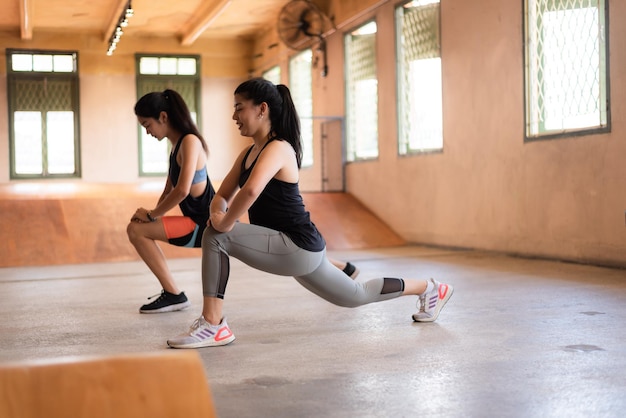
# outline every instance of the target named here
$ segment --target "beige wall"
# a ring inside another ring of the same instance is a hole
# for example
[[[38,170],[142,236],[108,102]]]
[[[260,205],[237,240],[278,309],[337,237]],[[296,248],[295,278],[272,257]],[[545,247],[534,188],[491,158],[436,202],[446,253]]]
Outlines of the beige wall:
[[[82,175],[78,182],[85,183],[132,183],[144,181],[162,183],[164,178],[139,178],[138,173],[138,126],[132,109],[136,100],[135,67],[134,53],[176,53],[201,55],[202,81],[202,130],[210,149],[209,176],[218,183],[223,178],[241,149],[249,141],[240,136],[231,118],[233,107],[232,92],[239,83],[247,78],[250,65],[251,44],[240,41],[226,41],[202,40],[187,48],[181,48],[174,39],[122,39],[114,55],[106,56],[106,46],[97,35],[83,34],[79,36],[37,33],[32,41],[21,41],[14,33],[0,32],[0,43],[8,48],[72,50],[79,51],[80,126]],[[0,170],[0,184],[21,182],[9,180],[9,157],[6,88],[6,58],[3,50],[0,60],[0,127],[0,165],[7,168]]]
[[[626,6],[624,2],[610,1],[610,67],[612,132],[574,138],[524,143],[522,2],[493,0],[467,1],[442,1],[442,43],[444,114],[444,153],[401,157],[397,156],[396,91],[393,21],[394,3],[383,1],[348,2],[330,1],[329,11],[336,16],[337,31],[328,35],[329,77],[315,77],[314,105],[316,115],[344,115],[343,33],[374,17],[378,23],[379,141],[380,156],[376,161],[352,163],[346,167],[347,191],[359,199],[409,242],[488,250],[524,255],[613,265],[626,266],[626,165],[625,110],[626,92],[626,45],[621,41],[626,35]],[[264,39],[255,46],[255,51],[267,53],[263,48],[277,40],[267,33]],[[277,59],[285,63],[287,53],[277,53]]]
[[[522,2],[493,0],[442,1],[442,45],[444,96],[444,153],[401,157],[397,156],[393,1],[327,1],[329,13],[335,15],[337,30],[328,35],[329,77],[323,78],[314,72],[314,113],[319,116],[340,116],[344,114],[343,33],[373,16],[378,22],[379,126],[380,156],[376,161],[348,164],[346,171],[347,189],[409,242],[480,249],[532,256],[626,266],[626,178],[625,99],[626,45],[621,41],[626,35],[626,2],[610,1],[610,66],[612,133],[524,144]],[[101,70],[107,58],[98,49],[91,59],[81,53],[81,68],[95,68],[81,75],[81,107],[84,181],[136,182],[136,128],[131,109],[135,99],[131,58],[118,57],[114,69]],[[254,75],[279,63],[285,83],[290,53],[271,30],[258,36],[256,45],[222,49],[213,44],[193,45],[203,55],[203,128],[212,150],[211,176],[220,177],[244,143],[230,121],[232,89],[252,68]],[[176,44],[155,40],[141,45],[154,53],[177,49]],[[0,123],[6,127],[6,80],[2,78],[0,88]],[[8,165],[7,129],[0,130],[0,161]],[[8,181],[6,170],[0,170],[0,184]]]

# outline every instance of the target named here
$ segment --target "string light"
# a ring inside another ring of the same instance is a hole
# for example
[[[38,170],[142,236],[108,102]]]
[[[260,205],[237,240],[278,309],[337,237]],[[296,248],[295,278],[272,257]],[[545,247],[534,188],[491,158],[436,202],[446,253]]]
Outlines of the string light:
[[[117,45],[120,40],[123,33],[123,28],[128,27],[128,19],[134,15],[134,11],[132,7],[131,1],[129,0],[125,8],[122,12],[118,21],[118,25],[116,27],[109,40],[109,46],[107,51],[107,55],[111,56],[117,47]]]

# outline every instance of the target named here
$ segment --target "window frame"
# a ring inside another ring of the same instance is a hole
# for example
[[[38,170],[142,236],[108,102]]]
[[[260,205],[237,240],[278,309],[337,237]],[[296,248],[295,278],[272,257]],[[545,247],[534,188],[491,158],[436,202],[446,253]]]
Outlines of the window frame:
[[[380,145],[379,126],[378,122],[379,116],[379,99],[380,91],[378,87],[378,24],[377,19],[373,17],[359,24],[344,32],[343,36],[344,56],[344,74],[351,74],[351,71],[348,56],[349,52],[348,47],[348,39],[355,32],[373,23],[376,27],[376,32],[373,33],[374,39],[374,55],[376,90],[376,105],[374,114],[376,118],[376,128],[375,132],[376,140],[376,156],[358,156],[356,152],[356,147],[352,140],[352,130],[354,130],[351,121],[351,111],[352,101],[350,80],[346,77],[344,95],[345,99],[345,112],[346,120],[345,124],[346,142],[346,161],[350,163],[356,162],[373,161],[380,159]]]
[[[80,93],[79,70],[79,52],[74,50],[58,50],[7,48],[5,52],[7,75],[7,96],[9,152],[9,180],[17,180],[36,179],[40,180],[78,178],[82,178],[80,123]],[[70,98],[73,115],[74,173],[49,173],[47,158],[47,132],[42,134],[42,173],[17,174],[16,160],[15,127],[14,114],[17,106],[16,101],[15,80],[41,79],[44,84],[47,79],[51,79],[68,81],[71,86]],[[73,70],[58,72],[52,71],[18,71],[12,69],[13,55],[65,55],[72,56],[73,64]]]
[[[397,113],[396,117],[398,137],[397,150],[398,156],[403,157],[407,157],[416,155],[435,154],[443,153],[445,144],[444,140],[443,107],[443,62],[441,54],[441,29],[442,25],[441,10],[441,1],[437,0],[438,10],[438,31],[437,35],[438,51],[438,57],[440,64],[440,85],[439,98],[441,102],[441,146],[437,148],[412,148],[410,139],[408,137],[410,133],[403,123],[404,112],[406,111],[402,98],[402,93],[408,86],[404,85],[403,80],[404,73],[401,60],[404,56],[403,51],[403,46],[401,42],[402,31],[404,24],[402,20],[404,16],[398,16],[400,10],[404,8],[408,4],[413,0],[405,0],[394,5],[394,20],[396,63],[396,95]]]
[[[603,29],[599,34],[600,42],[604,44],[604,48],[599,47],[600,60],[599,64],[600,80],[598,101],[604,100],[606,108],[606,123],[588,127],[578,128],[568,128],[550,131],[543,131],[539,129],[537,134],[532,133],[529,107],[537,105],[529,101],[529,94],[531,75],[529,57],[530,38],[529,31],[529,3],[534,0],[522,0],[523,72],[524,118],[524,142],[533,142],[547,140],[568,138],[607,133],[611,131],[610,72],[609,17],[609,0],[598,0],[599,20],[599,29]],[[599,6],[602,2],[604,7]]]

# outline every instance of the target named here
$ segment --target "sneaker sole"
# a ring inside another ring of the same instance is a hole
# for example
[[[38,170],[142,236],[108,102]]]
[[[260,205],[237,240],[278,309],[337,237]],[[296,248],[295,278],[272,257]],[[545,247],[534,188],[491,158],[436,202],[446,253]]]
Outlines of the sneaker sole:
[[[168,339],[167,343],[170,348],[181,349],[188,349],[210,347],[223,346],[229,344],[235,340],[235,336],[231,334],[231,336],[223,340],[218,341],[214,341],[200,342],[188,344],[179,344],[171,343]]]
[[[437,319],[440,312],[452,295],[454,290],[451,285],[447,285],[448,287],[448,291],[443,299],[440,300],[437,305],[434,313],[432,317],[422,319],[416,318],[415,313],[413,316],[413,320],[416,322],[433,322]]]
[[[191,303],[188,301],[182,303],[170,305],[157,309],[148,310],[140,309],[139,312],[142,313],[148,314],[155,313],[163,313],[183,310],[191,306]]]

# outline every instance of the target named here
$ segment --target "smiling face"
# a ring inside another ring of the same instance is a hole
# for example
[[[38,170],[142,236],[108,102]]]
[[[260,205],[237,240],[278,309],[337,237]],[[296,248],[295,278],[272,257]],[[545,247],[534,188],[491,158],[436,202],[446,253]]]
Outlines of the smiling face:
[[[253,101],[249,99],[245,99],[242,95],[235,94],[234,99],[234,110],[232,118],[236,123],[242,136],[253,137],[260,135],[264,135],[268,128],[269,120],[267,112],[267,106],[264,102],[259,105],[255,105]]]
[[[146,117],[138,116],[137,119],[139,123],[146,131],[146,133],[154,137],[159,141],[166,137],[167,128],[167,124],[165,122],[166,116],[164,116],[165,112],[161,112],[161,115],[158,120],[154,118],[150,117]]]

